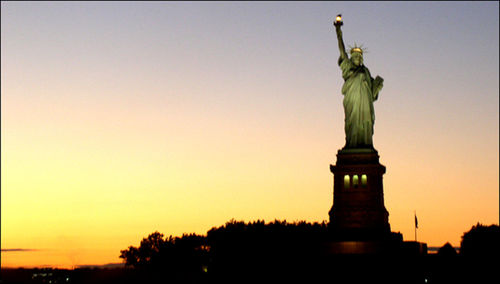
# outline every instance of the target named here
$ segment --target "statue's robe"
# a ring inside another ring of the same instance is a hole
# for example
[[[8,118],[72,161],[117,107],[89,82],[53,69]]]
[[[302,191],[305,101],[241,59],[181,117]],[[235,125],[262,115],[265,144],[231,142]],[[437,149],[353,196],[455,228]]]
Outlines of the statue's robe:
[[[346,144],[345,148],[373,148],[373,144],[372,139],[375,119],[373,103],[378,97],[378,88],[373,84],[374,80],[371,76],[369,70],[364,65],[356,66],[350,58],[339,58],[339,65],[342,71],[342,76],[345,81],[342,88],[342,93],[344,96],[343,103],[345,115],[345,124]]]

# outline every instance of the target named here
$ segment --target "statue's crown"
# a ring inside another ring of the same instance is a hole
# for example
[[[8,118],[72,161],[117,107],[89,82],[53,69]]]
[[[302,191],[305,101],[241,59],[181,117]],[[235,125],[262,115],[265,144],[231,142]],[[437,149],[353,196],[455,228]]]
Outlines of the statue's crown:
[[[352,53],[357,52],[363,54],[365,50],[366,49],[362,46],[357,46],[355,43],[355,46],[350,49],[350,54],[354,54]]]
[[[363,54],[363,50],[361,48],[357,47],[353,48],[350,50],[351,55],[352,54],[355,52],[358,52],[362,54]]]

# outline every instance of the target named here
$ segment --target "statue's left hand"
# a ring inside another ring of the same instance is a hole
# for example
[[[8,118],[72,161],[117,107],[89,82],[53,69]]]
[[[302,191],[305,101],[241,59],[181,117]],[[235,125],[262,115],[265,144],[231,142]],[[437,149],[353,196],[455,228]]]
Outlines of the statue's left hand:
[[[378,97],[378,94],[382,88],[383,86],[383,78],[382,78],[379,76],[378,76],[374,79],[373,84],[373,88],[372,90],[374,95],[374,99],[375,101]]]

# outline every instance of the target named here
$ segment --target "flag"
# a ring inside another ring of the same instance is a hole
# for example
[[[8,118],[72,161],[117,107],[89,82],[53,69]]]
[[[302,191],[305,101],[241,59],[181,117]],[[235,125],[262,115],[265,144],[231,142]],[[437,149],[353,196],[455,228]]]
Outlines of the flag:
[[[417,217],[415,212],[415,228],[418,228],[418,222]]]

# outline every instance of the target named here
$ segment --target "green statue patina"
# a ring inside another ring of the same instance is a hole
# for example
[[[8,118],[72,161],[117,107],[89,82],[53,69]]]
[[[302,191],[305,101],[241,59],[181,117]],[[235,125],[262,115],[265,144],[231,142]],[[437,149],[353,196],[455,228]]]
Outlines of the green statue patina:
[[[344,96],[343,103],[345,115],[345,124],[346,144],[344,149],[374,149],[372,138],[374,130],[374,122],[375,118],[374,111],[373,102],[377,100],[379,92],[383,86],[383,79],[378,76],[375,79],[371,77],[369,70],[363,64],[363,49],[356,46],[350,49],[350,59],[347,55],[343,41],[341,28],[342,22],[339,14],[334,23],[336,30],[340,53],[340,57],[338,63],[342,71],[342,76],[345,81],[342,87],[342,93]]]

